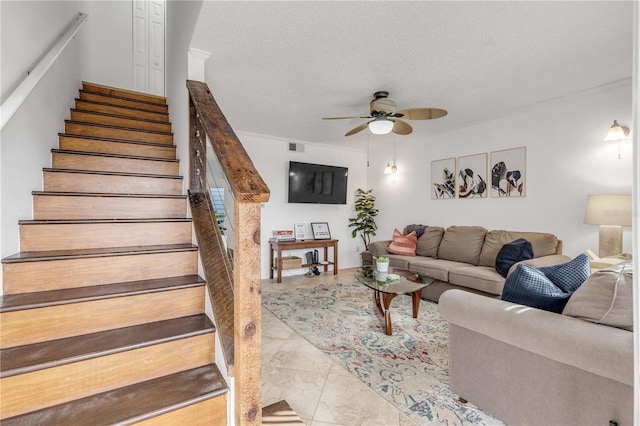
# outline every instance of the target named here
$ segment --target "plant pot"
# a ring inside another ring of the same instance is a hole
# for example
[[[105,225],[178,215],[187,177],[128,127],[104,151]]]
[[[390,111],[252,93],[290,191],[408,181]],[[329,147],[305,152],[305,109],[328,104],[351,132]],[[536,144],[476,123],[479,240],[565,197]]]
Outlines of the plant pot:
[[[387,276],[389,268],[389,262],[376,262],[377,280],[380,281],[386,281]]]

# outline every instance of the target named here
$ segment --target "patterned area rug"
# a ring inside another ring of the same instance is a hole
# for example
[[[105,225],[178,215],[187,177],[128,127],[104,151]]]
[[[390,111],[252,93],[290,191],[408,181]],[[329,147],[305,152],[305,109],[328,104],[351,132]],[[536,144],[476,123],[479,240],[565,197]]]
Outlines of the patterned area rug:
[[[503,423],[470,404],[461,405],[448,387],[448,323],[438,314],[437,304],[422,300],[417,320],[412,317],[411,296],[398,296],[391,303],[393,336],[385,336],[382,318],[377,313],[373,300],[373,291],[356,282],[347,284],[325,284],[312,288],[299,288],[272,294],[263,294],[263,305],[290,327],[341,365],[419,424],[436,424],[459,425],[467,424],[494,425]]]

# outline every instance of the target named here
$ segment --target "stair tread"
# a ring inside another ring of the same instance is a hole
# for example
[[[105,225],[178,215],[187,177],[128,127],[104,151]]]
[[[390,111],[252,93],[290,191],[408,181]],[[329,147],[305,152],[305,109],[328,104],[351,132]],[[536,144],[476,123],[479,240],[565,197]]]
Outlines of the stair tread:
[[[104,93],[90,90],[81,89],[79,93],[84,93],[102,96],[105,97],[123,100],[145,104],[156,106],[168,107],[167,106],[166,102],[153,102],[130,97]]]
[[[62,365],[161,343],[201,334],[215,332],[215,326],[205,314],[194,315],[99,332],[9,348],[0,350],[1,368],[0,377],[7,377]]]
[[[172,159],[153,157],[143,156],[127,155],[104,153],[97,153],[93,152],[77,151],[57,149],[52,149],[51,152],[59,154],[80,155],[84,156],[105,157],[121,159],[128,159],[143,160],[165,162],[175,163],[179,163],[181,161],[178,159]]]
[[[167,144],[150,142],[137,141],[125,139],[100,137],[89,135],[83,135],[64,133],[62,132],[57,134],[60,137],[64,137],[84,139],[89,139],[98,141],[111,142],[125,143],[136,144],[141,144],[147,146],[156,146],[165,148],[170,147],[175,148],[175,145],[171,145]]]
[[[192,369],[80,399],[52,407],[3,420],[3,426],[12,426],[32,424],[67,424],[90,425],[132,424],[155,416],[227,393],[229,388],[215,363]]]
[[[169,198],[186,199],[185,195],[156,194],[134,194],[112,193],[92,193],[70,192],[42,191],[32,191],[32,195],[39,195],[62,196],[95,197],[119,197],[142,198]]]
[[[166,132],[149,130],[111,125],[95,123],[81,121],[71,120],[65,120],[65,123],[96,127],[129,131],[136,132],[152,134],[167,136],[173,136],[173,132]]]
[[[27,293],[7,294],[0,296],[0,313],[74,303],[103,299],[124,295],[128,295],[160,291],[170,288],[181,288],[204,285],[204,281],[199,275],[185,275],[187,276],[171,277],[101,285]]]
[[[33,225],[56,224],[89,224],[118,223],[151,223],[174,222],[191,222],[192,218],[144,218],[140,219],[56,219],[48,220],[44,219],[38,220],[20,220],[17,222],[21,225]]]
[[[113,86],[92,82],[86,80],[82,80],[82,84],[83,90],[87,86],[97,89],[104,89],[121,93],[126,94],[131,94],[135,96],[142,96],[146,98],[151,98],[155,99],[162,104],[166,104],[167,100],[166,96],[154,94],[137,90],[126,89],[119,87]]]
[[[35,261],[41,261],[96,257],[113,256],[120,256],[140,254],[182,251],[190,251],[199,250],[196,245],[190,243],[186,244],[174,244],[145,246],[96,248],[86,249],[43,251],[20,252],[2,259],[2,263],[13,263]]]
[[[111,117],[125,120],[138,121],[157,124],[164,125],[171,125],[171,122],[141,118],[132,117],[109,113],[95,111],[85,110],[77,108],[71,108],[70,111],[73,112],[77,112],[87,114],[102,116]],[[101,124],[99,123],[93,123],[96,124]],[[135,130],[140,130],[139,128]]]
[[[161,179],[176,179],[181,180],[184,178],[182,176],[172,175],[165,175],[142,173],[119,172],[109,171],[88,170],[72,169],[48,168],[43,168],[43,172],[68,173],[100,175],[122,176],[135,177],[159,178]]]
[[[74,100],[77,102],[83,102],[85,103],[99,105],[107,107],[112,107],[125,109],[135,111],[149,112],[152,113],[162,115],[169,117],[169,113],[167,112],[152,111],[140,108],[131,107],[131,106],[120,105],[116,105],[105,102],[102,102],[86,99],[75,98]]]

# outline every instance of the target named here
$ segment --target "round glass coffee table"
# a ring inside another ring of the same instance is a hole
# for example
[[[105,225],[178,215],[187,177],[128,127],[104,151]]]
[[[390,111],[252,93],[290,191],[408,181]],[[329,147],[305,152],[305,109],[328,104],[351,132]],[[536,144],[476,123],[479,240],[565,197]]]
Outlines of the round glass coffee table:
[[[409,294],[412,296],[413,308],[413,318],[417,318],[420,304],[420,298],[422,289],[433,282],[434,278],[412,272],[405,269],[395,268],[388,274],[386,281],[378,281],[378,277],[374,268],[370,267],[358,268],[355,274],[355,278],[360,282],[374,291],[374,301],[380,313],[384,316],[385,326],[385,333],[392,336],[392,328],[390,312],[390,305],[392,300],[399,294]]]

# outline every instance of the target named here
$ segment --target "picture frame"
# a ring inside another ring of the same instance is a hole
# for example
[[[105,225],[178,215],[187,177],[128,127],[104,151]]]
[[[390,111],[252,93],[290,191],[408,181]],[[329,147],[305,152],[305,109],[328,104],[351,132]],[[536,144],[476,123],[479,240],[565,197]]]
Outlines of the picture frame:
[[[431,161],[431,199],[456,199],[456,157]]]
[[[490,174],[491,172],[490,189],[491,197],[499,198],[508,197],[522,197],[526,196],[526,147],[514,148],[490,152]]]
[[[305,223],[295,223],[294,226],[294,235],[296,240],[305,240],[307,237],[307,228]]]
[[[456,179],[456,189],[457,197],[461,199],[478,198],[488,198],[489,188],[490,183],[487,178],[487,153],[481,153],[462,157],[458,157]]]
[[[311,225],[312,233],[315,240],[327,239],[331,239],[330,230],[327,222],[312,222]]]

